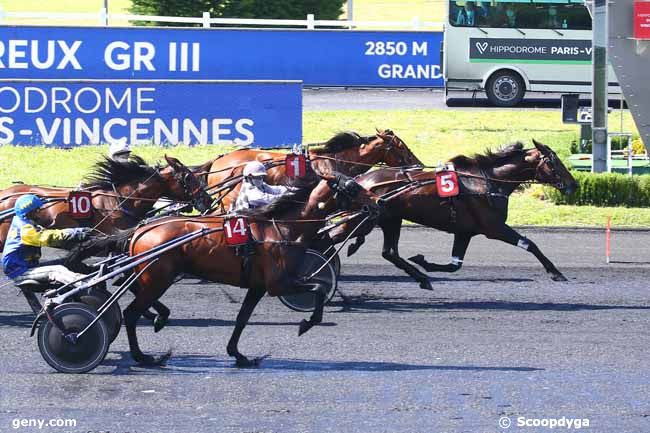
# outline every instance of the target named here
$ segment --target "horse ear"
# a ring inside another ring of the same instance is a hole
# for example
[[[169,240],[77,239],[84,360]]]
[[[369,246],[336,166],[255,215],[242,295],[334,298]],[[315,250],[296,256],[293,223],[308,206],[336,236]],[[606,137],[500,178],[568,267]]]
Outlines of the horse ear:
[[[547,154],[550,149],[546,146],[533,138],[532,140],[535,147],[543,154]]]
[[[179,160],[173,157],[167,156],[165,153],[164,157],[169,166],[176,169],[177,168],[183,165]]]

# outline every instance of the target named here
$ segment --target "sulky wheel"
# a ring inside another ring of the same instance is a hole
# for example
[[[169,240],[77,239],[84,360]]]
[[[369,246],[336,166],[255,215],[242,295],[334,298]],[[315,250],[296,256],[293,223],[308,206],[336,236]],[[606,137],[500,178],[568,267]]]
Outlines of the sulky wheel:
[[[109,345],[108,332],[103,321],[99,320],[80,337],[76,335],[86,328],[97,316],[96,312],[87,305],[75,302],[62,304],[54,308],[51,316],[54,321],[58,323],[58,328],[50,320],[44,319],[40,324],[38,332],[38,345],[42,356],[49,365],[58,371],[66,373],[84,373],[93,369],[102,362],[107,353]]]
[[[341,272],[341,261],[338,253],[330,262],[333,267],[337,277],[339,277]],[[324,251],[319,248],[315,250],[326,258],[328,258],[337,251],[336,245],[328,246]]]
[[[118,335],[120,331],[122,323],[122,313],[118,303],[114,302],[108,310],[102,317],[107,329],[109,336],[109,343],[112,343]],[[96,311],[108,300],[111,295],[106,289],[100,288],[94,288],[90,294],[81,296],[79,301],[91,307]]]
[[[315,295],[312,293],[303,293],[301,294],[280,296],[279,298],[282,303],[294,311],[305,312],[310,312],[314,310],[315,306]],[[325,305],[329,302],[335,294],[337,286],[337,276],[331,261],[312,279],[325,283],[328,288],[325,299]],[[327,260],[322,254],[314,250],[306,250],[304,259],[297,274],[300,277],[309,275],[322,266]]]

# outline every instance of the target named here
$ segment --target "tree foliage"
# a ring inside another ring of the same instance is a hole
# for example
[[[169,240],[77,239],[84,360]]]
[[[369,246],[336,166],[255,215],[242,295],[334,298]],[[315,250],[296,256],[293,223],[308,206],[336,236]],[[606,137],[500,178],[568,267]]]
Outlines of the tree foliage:
[[[212,17],[245,18],[285,19],[305,19],[308,14],[314,14],[316,19],[329,20],[334,20],[340,17],[345,0],[133,0],[131,12],[140,15],[177,16],[200,17],[203,12],[209,12]],[[177,26],[183,24],[169,23],[138,22],[139,25],[158,25]]]

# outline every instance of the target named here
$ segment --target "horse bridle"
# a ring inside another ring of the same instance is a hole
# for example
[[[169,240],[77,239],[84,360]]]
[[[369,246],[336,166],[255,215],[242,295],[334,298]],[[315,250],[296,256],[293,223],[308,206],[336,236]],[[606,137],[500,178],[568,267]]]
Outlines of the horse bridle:
[[[556,182],[546,182],[542,181],[540,174],[541,167],[546,165],[550,168],[551,174],[555,179],[560,179],[556,166],[557,162],[557,158],[556,153],[552,152],[548,155],[540,151],[541,155],[540,162],[537,166],[535,170],[535,175],[534,180],[543,184],[545,183],[554,186],[560,190],[565,188],[564,182],[560,180]]]
[[[198,210],[199,209],[200,201],[199,195],[201,192],[205,192],[206,185],[204,181],[195,177],[189,169],[181,171],[178,171],[174,168],[172,168],[174,174],[173,175],[174,179],[180,184],[186,197],[190,197],[190,201],[194,207]],[[187,180],[192,177],[196,180],[196,186],[192,187],[188,184],[191,183]]]

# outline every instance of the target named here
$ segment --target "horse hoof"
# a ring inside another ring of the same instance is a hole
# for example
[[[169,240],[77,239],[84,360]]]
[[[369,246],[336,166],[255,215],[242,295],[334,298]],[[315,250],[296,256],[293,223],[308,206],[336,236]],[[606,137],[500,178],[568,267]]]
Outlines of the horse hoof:
[[[165,366],[167,362],[170,358],[172,354],[171,350],[159,357],[155,357],[150,355],[142,355],[134,358],[139,365],[146,366]]]
[[[356,244],[351,244],[348,246],[347,253],[347,257],[348,257],[352,256],[358,249],[360,247]]]
[[[421,288],[425,290],[433,291],[433,288],[429,280],[425,281],[421,281],[420,284],[420,288]]]
[[[425,263],[424,256],[420,254],[408,258],[408,260],[421,266]]]
[[[156,316],[153,322],[154,328],[154,332],[157,333],[161,330],[166,326],[168,320],[167,316],[156,315]]]
[[[300,322],[299,327],[299,333],[298,335],[300,336],[307,332],[307,331],[313,327],[313,325],[311,322],[304,319]]]
[[[552,276],[552,280],[556,282],[565,282],[569,280],[565,277],[565,276],[560,273],[556,274],[555,274]]]
[[[249,359],[244,356],[241,356],[236,359],[235,367],[239,368],[258,368],[261,362],[267,356],[250,359]]]

